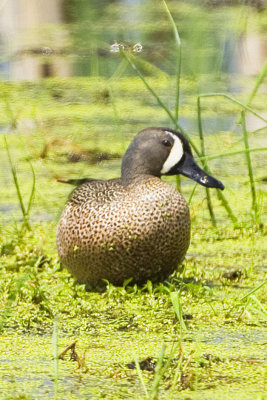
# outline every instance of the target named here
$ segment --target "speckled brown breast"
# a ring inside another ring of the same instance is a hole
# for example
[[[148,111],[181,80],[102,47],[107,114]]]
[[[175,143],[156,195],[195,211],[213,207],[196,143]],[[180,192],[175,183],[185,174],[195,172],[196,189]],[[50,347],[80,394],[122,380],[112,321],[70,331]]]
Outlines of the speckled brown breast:
[[[104,278],[114,284],[122,284],[125,279],[132,278],[134,282],[142,283],[148,279],[155,281],[163,280],[171,274],[183,260],[190,242],[190,220],[188,207],[182,195],[172,187],[156,177],[139,176],[137,180],[124,188],[121,184],[120,179],[105,181],[98,180],[85,183],[74,190],[66,205],[59,222],[57,234],[57,247],[61,262],[77,278],[78,282],[96,284]]]

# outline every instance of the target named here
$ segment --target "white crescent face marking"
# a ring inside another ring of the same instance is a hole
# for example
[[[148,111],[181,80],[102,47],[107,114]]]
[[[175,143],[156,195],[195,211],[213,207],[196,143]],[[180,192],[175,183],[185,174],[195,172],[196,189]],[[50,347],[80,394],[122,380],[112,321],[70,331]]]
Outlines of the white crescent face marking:
[[[164,163],[163,166],[161,170],[161,174],[165,174],[169,172],[173,166],[174,166],[180,161],[182,157],[184,152],[183,147],[183,145],[181,141],[177,136],[170,132],[166,131],[164,132],[166,133],[172,137],[174,141],[173,145],[168,157]]]

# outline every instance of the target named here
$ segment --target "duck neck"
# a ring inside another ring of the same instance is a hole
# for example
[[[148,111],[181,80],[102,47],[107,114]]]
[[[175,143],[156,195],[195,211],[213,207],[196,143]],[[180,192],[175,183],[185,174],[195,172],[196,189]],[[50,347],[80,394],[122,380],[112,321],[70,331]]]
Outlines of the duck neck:
[[[160,172],[151,166],[148,159],[142,157],[136,152],[126,152],[122,160],[121,173],[122,185],[127,186],[135,181],[145,177],[149,177],[153,176],[160,177]]]

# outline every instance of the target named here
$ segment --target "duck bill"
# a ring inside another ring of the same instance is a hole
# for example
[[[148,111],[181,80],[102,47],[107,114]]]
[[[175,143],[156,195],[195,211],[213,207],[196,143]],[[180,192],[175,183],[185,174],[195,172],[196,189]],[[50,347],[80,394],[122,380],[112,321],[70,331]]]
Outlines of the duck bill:
[[[181,165],[176,167],[176,174],[181,174],[193,180],[206,187],[211,188],[218,188],[222,190],[224,189],[224,185],[218,180],[210,175],[208,175],[205,171],[201,169],[195,161],[192,155],[185,153],[185,156],[184,161]]]

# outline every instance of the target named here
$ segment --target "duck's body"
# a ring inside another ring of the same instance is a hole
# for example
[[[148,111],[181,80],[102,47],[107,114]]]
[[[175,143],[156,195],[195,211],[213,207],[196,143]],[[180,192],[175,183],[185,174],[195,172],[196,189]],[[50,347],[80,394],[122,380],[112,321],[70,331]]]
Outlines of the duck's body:
[[[60,260],[77,279],[80,283],[98,284],[104,279],[118,285],[128,278],[132,278],[134,282],[142,283],[148,279],[155,281],[163,280],[174,271],[184,258],[190,242],[190,220],[188,207],[182,195],[171,186],[161,180],[160,176],[164,168],[170,168],[167,172],[174,167],[173,162],[169,160],[170,145],[166,144],[152,155],[160,165],[159,173],[154,171],[154,163],[150,159],[150,153],[146,153],[146,160],[139,157],[140,152],[144,154],[151,146],[149,142],[145,150],[141,148],[146,137],[146,143],[151,140],[147,130],[137,136],[124,157],[122,168],[122,178],[110,180],[89,180],[76,188],[71,195],[65,207],[58,226],[57,239],[57,244]],[[157,138],[157,142],[164,140],[165,134],[172,135],[172,131],[167,131],[162,128],[151,128],[149,132]]]
[[[163,280],[171,274],[183,259],[188,248],[190,239],[190,221],[188,207],[182,195],[172,187],[156,177],[144,176],[125,188],[121,185],[121,179],[103,181],[94,181],[83,184],[74,191],[65,208],[58,227],[58,251],[63,264],[67,266],[69,271],[81,282],[98,283],[103,278],[115,284],[122,284],[125,279],[132,277],[135,282],[144,282],[148,279],[155,281]]]

